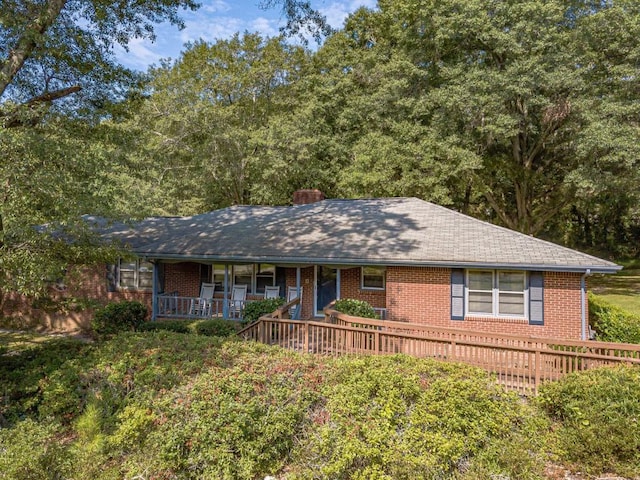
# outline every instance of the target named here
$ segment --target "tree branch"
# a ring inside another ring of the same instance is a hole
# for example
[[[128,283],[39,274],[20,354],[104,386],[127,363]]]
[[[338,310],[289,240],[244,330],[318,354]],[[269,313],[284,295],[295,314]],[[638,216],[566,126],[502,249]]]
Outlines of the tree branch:
[[[47,92],[43,94],[33,97],[7,114],[0,113],[0,117],[6,117],[6,120],[1,124],[5,128],[12,128],[20,126],[36,124],[42,115],[20,115],[26,109],[35,110],[39,105],[52,102],[53,101],[78,92],[82,89],[79,85],[76,85],[51,92]]]
[[[26,27],[23,33],[18,39],[13,48],[9,50],[8,58],[0,64],[0,98],[17,74],[38,45],[38,40],[55,21],[60,14],[65,5],[68,0],[48,0],[44,11]]]

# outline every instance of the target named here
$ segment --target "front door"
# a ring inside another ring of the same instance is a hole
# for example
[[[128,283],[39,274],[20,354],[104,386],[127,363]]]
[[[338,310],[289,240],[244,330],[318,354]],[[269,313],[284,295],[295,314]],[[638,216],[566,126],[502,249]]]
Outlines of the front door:
[[[316,292],[315,299],[315,312],[316,316],[321,316],[323,315],[322,311],[324,307],[334,300],[338,299],[338,278],[339,272],[337,269],[323,266],[316,266],[316,283],[315,288]]]

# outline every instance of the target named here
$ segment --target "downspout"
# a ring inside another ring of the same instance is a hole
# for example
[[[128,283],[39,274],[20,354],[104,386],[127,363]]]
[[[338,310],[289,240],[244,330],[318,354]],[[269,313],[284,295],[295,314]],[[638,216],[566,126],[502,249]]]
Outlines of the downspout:
[[[591,275],[590,269],[587,269],[581,277],[581,337],[583,341],[588,339],[588,335],[587,320],[586,316],[587,306],[586,281],[586,277]]]
[[[152,279],[152,313],[151,320],[156,322],[158,314],[158,304],[159,276],[157,260],[153,262]]]

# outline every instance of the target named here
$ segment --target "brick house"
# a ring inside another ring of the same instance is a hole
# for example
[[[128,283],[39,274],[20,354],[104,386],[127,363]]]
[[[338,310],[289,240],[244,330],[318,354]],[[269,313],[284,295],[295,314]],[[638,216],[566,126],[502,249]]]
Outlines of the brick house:
[[[301,319],[321,316],[323,307],[336,298],[354,298],[368,301],[388,320],[408,322],[488,332],[583,340],[588,337],[586,279],[591,273],[615,273],[621,266],[577,251],[499,227],[415,198],[324,200],[318,191],[301,191],[291,207],[235,206],[189,217],[151,217],[132,226],[119,225],[101,226],[103,237],[125,242],[138,259],[108,267],[100,291],[115,298],[125,295],[147,301],[152,308],[154,319],[166,316],[166,301],[198,297],[202,283],[215,283],[215,299],[224,306],[234,285],[247,285],[248,300],[262,298],[266,286],[279,286],[282,296],[288,286],[299,288],[302,294]],[[222,306],[218,314],[228,313]]]

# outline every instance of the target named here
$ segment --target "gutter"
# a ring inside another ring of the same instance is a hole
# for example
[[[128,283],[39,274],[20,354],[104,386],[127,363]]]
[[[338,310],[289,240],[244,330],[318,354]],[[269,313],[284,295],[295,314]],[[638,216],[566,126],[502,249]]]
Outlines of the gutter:
[[[591,276],[591,270],[587,269],[581,277],[581,339],[584,341],[589,339],[588,333],[588,328],[586,315],[588,298],[586,292],[586,277]]]
[[[464,268],[475,269],[481,268],[535,271],[550,271],[579,273],[587,271],[591,273],[616,273],[623,267],[615,264],[607,265],[583,265],[579,266],[546,264],[535,264],[531,263],[513,264],[494,262],[427,261],[413,260],[399,260],[389,259],[373,260],[361,258],[342,258],[300,257],[290,256],[286,257],[237,255],[199,255],[167,254],[147,252],[137,252],[134,248],[133,252],[142,257],[151,260],[164,260],[180,262],[198,261],[216,263],[263,263],[296,266],[331,265],[338,267],[363,266],[388,266]]]

